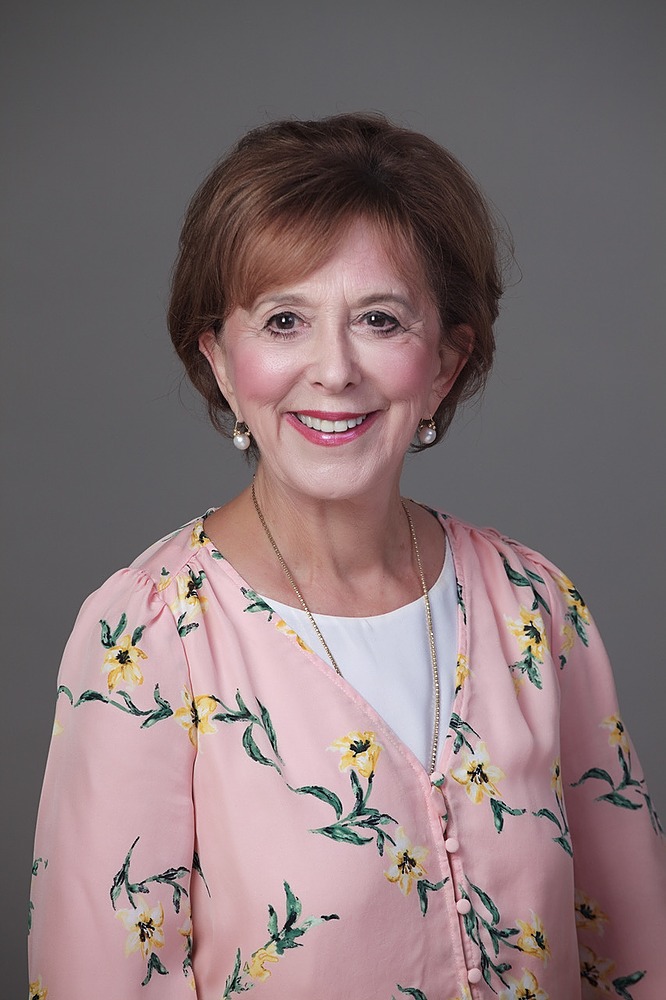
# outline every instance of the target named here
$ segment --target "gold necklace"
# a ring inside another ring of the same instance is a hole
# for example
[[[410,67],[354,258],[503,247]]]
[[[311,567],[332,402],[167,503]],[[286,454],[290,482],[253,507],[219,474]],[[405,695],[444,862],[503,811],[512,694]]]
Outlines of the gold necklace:
[[[407,505],[401,500],[402,506],[408,522],[423,595],[432,671],[434,702],[433,736],[430,761],[429,774],[433,774],[436,765],[440,723],[440,692],[435,641],[433,629],[430,602],[413,521]],[[337,674],[342,677],[342,673],[315,619],[297,585],[271,533],[257,499],[254,482],[251,486],[252,501],[262,527],[285,574],[290,585]]]

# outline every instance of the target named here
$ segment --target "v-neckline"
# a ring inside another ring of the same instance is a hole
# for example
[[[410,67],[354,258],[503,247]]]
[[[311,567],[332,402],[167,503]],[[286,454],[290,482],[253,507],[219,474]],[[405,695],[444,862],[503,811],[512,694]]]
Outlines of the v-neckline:
[[[317,651],[312,649],[301,639],[301,643],[294,643],[296,653],[307,657],[320,674],[339,689],[352,703],[369,717],[374,728],[382,732],[382,737],[389,739],[410,763],[413,769],[431,783],[431,776],[428,769],[405,742],[400,738],[386,721],[350,682],[333,670],[329,661]],[[458,594],[457,609],[457,630],[456,643],[457,657],[468,659],[470,596],[464,583],[464,574],[454,538],[448,523],[454,520],[448,515],[423,505],[426,511],[436,518],[446,536],[447,548],[451,555]],[[468,680],[454,695],[446,731],[442,727],[435,773],[447,774],[453,753],[449,738],[453,720],[464,717],[461,708],[468,695],[470,685]],[[218,548],[205,531],[205,519],[217,508],[211,508],[194,522],[194,530],[201,524],[201,538],[213,557],[213,562],[237,586],[240,593],[247,591],[257,593]],[[271,605],[269,601],[262,597],[273,618],[282,620],[280,614]],[[261,616],[260,621],[274,629],[273,622]],[[463,611],[460,598],[461,591],[465,596],[466,605]]]

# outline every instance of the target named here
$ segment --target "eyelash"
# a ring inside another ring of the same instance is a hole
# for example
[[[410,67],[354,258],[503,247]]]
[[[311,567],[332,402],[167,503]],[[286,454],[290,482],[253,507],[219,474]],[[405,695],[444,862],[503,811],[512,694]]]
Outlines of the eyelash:
[[[387,335],[393,333],[402,328],[398,320],[392,315],[382,310],[371,310],[359,316],[359,319],[369,321],[370,317],[380,318],[383,323],[389,323],[385,326],[376,326],[367,321],[367,327],[377,333]],[[270,316],[264,325],[264,329],[276,337],[287,339],[295,335],[296,331],[295,327],[279,329],[275,325],[280,319],[288,317],[292,320],[299,321],[299,317],[291,311],[281,311]]]

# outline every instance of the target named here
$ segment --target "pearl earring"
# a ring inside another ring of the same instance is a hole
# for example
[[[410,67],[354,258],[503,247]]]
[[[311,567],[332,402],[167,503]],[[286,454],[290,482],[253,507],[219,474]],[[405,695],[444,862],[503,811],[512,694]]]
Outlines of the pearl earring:
[[[236,420],[235,423],[233,433],[233,443],[236,448],[241,451],[246,451],[250,446],[250,440],[251,436],[249,430],[244,422]]]
[[[437,435],[437,430],[435,422],[432,418],[421,419],[417,429],[417,437],[420,444],[425,445],[430,445],[435,442]]]

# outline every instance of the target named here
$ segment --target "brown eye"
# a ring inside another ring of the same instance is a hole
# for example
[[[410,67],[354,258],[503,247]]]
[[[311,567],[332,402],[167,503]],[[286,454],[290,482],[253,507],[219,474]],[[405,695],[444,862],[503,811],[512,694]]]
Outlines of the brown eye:
[[[286,311],[274,314],[268,320],[265,325],[265,329],[278,334],[283,333],[289,333],[294,332],[299,321],[297,316],[291,312]]]
[[[365,314],[364,318],[368,326],[374,329],[384,332],[392,332],[400,327],[400,325],[394,316],[378,310],[374,310]]]

